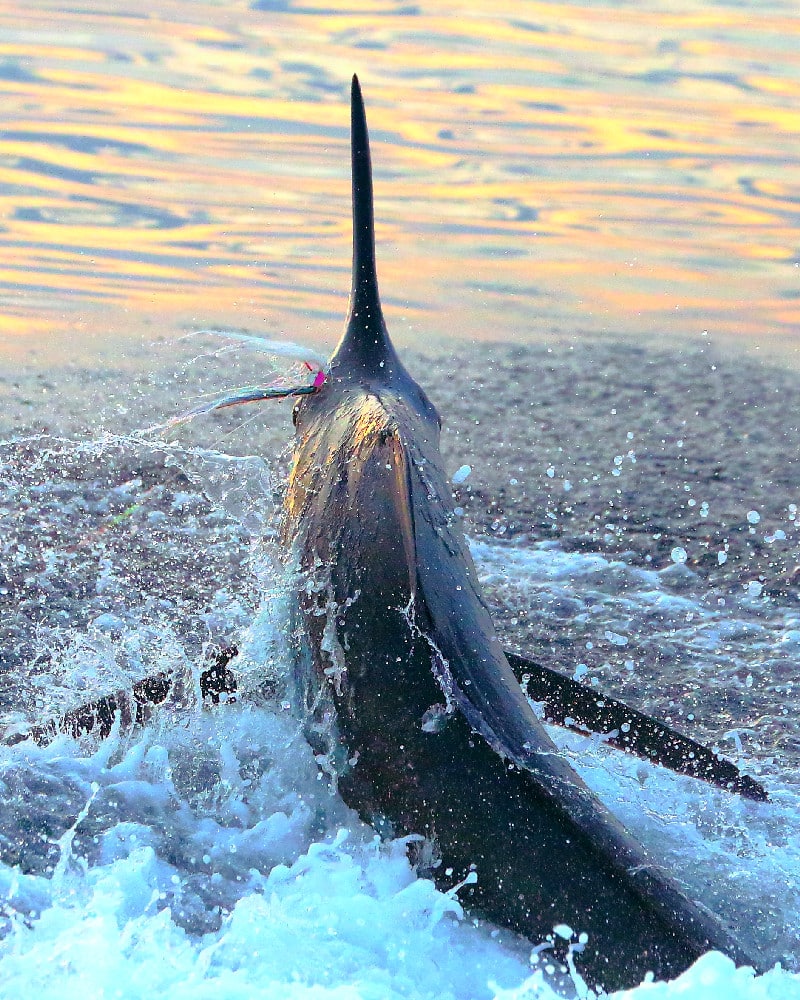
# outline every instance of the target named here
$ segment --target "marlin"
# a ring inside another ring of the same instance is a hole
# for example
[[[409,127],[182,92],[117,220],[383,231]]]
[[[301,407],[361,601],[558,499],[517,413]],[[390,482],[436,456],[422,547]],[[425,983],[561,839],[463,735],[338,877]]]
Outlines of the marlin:
[[[280,530],[288,564],[297,577],[291,693],[309,740],[344,800],[385,836],[408,836],[419,872],[447,890],[460,882],[459,899],[472,911],[523,936],[561,963],[572,963],[589,983],[609,990],[638,984],[649,971],[659,978],[674,977],[709,949],[721,950],[740,964],[756,965],[717,918],[694,901],[648,857],[644,849],[589,789],[558,751],[527,699],[542,703],[546,720],[604,734],[612,745],[758,801],[768,799],[763,786],[708,749],[660,722],[520,654],[503,651],[492,623],[453,504],[439,449],[440,417],[424,391],[408,374],[390,341],[380,304],[375,253],[372,174],[366,116],[358,79],[353,77],[351,100],[353,229],[352,285],[345,331],[324,373],[297,390],[260,390],[225,398],[218,405],[295,394],[296,445]],[[58,733],[108,735],[116,717],[129,725],[141,724],[171,695],[178,670],[143,678],[128,692],[115,692],[2,742],[48,742]],[[216,651],[199,678],[203,700],[215,703],[236,698],[235,647]]]
[[[522,690],[497,637],[454,508],[439,449],[440,418],[432,402],[405,369],[390,340],[381,308],[376,267],[371,163],[365,111],[358,79],[353,77],[351,100],[353,236],[352,286],[344,333],[332,356],[324,385],[295,404],[296,439],[281,536],[301,575],[296,651],[297,695],[310,738],[333,775],[343,799],[387,835],[425,837],[427,870],[441,887],[466,880],[460,896],[469,908],[535,942],[556,941],[566,928],[585,936],[573,942],[572,956],[589,983],[611,989],[638,984],[648,971],[660,978],[674,977],[710,948],[720,950],[740,963],[753,964],[728,931],[652,862],[642,847],[580,779],[548,736]]]

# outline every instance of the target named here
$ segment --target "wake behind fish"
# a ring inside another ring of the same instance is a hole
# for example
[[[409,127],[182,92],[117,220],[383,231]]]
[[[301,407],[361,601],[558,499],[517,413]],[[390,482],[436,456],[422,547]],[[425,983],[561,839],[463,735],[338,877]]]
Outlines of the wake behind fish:
[[[530,944],[463,913],[457,887],[442,893],[411,869],[404,840],[383,842],[341,801],[321,771],[280,689],[290,665],[286,636],[289,595],[275,544],[273,483],[262,461],[107,437],[97,442],[26,440],[0,444],[3,614],[0,728],[11,733],[165,668],[181,679],[174,699],[138,732],[117,726],[105,742],[61,737],[44,749],[27,742],[0,749],[0,995],[141,997],[159,988],[174,996],[533,998],[553,996],[543,960],[532,966]],[[759,953],[798,960],[799,792],[790,773],[765,764],[772,803],[749,803],[625,757],[594,740],[552,731],[564,753],[660,863],[670,867],[695,896],[746,929]],[[698,643],[711,627],[723,630],[747,611],[710,609],[698,598],[674,595],[666,580],[593,556],[480,542],[473,551],[485,578],[512,564],[518,585],[540,595],[549,588],[640,625],[655,601],[695,601],[696,616],[687,625]],[[631,997],[800,997],[800,976],[779,968],[759,977],[711,953],[671,984],[643,984]],[[238,702],[203,709],[197,680],[210,647],[237,644]],[[792,641],[792,609],[777,609],[768,622],[770,642]],[[631,578],[622,598],[612,582],[627,572]],[[735,655],[751,656],[745,637]],[[589,996],[576,976],[574,993]]]

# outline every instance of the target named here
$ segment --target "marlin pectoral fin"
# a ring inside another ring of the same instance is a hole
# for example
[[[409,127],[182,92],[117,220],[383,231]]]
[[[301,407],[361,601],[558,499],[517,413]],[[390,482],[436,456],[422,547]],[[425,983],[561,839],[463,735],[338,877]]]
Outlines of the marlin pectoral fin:
[[[124,730],[146,723],[157,707],[165,702],[173,689],[175,677],[171,672],[159,672],[134,683],[130,689],[118,691],[82,705],[25,732],[15,732],[0,738],[0,745],[13,746],[30,738],[37,746],[47,746],[61,733],[76,739],[89,734],[104,740],[109,736],[118,713]],[[204,704],[218,704],[224,697],[232,701],[238,687],[235,676],[227,666],[238,654],[237,646],[230,647],[210,651],[211,662],[200,674],[200,691]]]
[[[544,703],[546,721],[578,731],[589,731],[605,735],[610,745],[641,757],[679,773],[697,778],[755,801],[768,801],[768,793],[758,781],[743,773],[731,762],[720,757],[707,747],[664,724],[595,689],[586,686],[522,655],[506,650],[505,655],[519,680],[524,678],[524,687],[532,701]]]

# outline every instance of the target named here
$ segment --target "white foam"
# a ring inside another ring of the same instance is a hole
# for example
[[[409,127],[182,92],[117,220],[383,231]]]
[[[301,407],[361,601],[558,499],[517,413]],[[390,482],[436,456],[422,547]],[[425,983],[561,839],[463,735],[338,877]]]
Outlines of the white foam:
[[[62,738],[45,750],[24,744],[0,751],[0,929],[0,997],[151,997],[156,991],[173,998],[429,998],[527,1000],[555,995],[528,963],[529,950],[504,931],[463,918],[455,893],[443,893],[412,874],[402,842],[383,844],[325,784],[295,721],[278,704],[251,697],[208,713],[186,704],[175,716],[165,713],[133,738],[114,736],[96,749]],[[597,741],[554,731],[564,754],[659,861],[672,870],[692,894],[736,922],[755,949],[797,954],[800,863],[800,795],[790,773],[770,773],[771,804],[749,803],[617,753]],[[557,613],[598,617],[599,640],[626,657],[643,630],[655,631],[712,659],[721,642],[732,659],[779,658],[798,646],[798,615],[779,607],[752,613],[747,604],[716,607],[696,593],[676,594],[661,574],[595,555],[566,553],[552,544],[526,548],[474,543],[480,573],[501,591],[510,583],[557,605]],[[263,512],[272,502],[262,468],[215,459],[211,490],[225,517],[204,513],[186,492],[171,517],[170,555],[174,560],[182,542],[220,555],[210,540],[221,532],[232,552],[235,540],[227,517],[241,518],[258,537],[245,578],[238,567],[190,622],[213,631],[234,630],[247,668],[246,690],[257,688],[257,674],[288,669],[281,627],[287,621],[280,580],[271,557]],[[194,652],[172,608],[154,617],[162,596],[131,589],[101,537],[97,570],[108,582],[113,611],[97,602],[90,621],[36,634],[25,641],[58,642],[61,685],[75,685],[87,665],[88,648],[112,661],[165,644],[194,671]],[[800,976],[780,969],[758,976],[710,953],[670,984],[644,984],[623,995],[638,1000],[789,1000],[800,996]],[[36,583],[45,590],[71,570],[67,550],[54,546],[49,570]],[[44,482],[12,496],[12,502],[53,502]],[[144,512],[136,527],[155,538],[165,527]],[[75,523],[79,512],[63,482],[59,502]],[[42,695],[47,706],[59,703],[45,678]],[[125,503],[140,496],[140,487],[126,483]]]

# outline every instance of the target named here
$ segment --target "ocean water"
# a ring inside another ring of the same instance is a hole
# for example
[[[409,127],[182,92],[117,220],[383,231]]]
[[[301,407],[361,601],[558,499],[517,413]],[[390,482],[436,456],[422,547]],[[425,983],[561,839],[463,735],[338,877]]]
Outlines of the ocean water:
[[[575,3],[476,0],[466,7],[447,0],[358,0],[335,6],[321,0],[167,0],[142,9],[125,0],[68,4],[64,0],[6,1],[0,9],[0,86],[5,106],[0,148],[0,349],[14,357],[91,356],[130,339],[205,324],[238,325],[330,345],[338,335],[349,283],[350,244],[348,87],[354,71],[363,83],[374,147],[379,263],[390,326],[401,343],[423,347],[433,337],[523,342],[551,337],[607,334],[692,343],[703,337],[794,352],[798,319],[798,213],[800,150],[800,16],[793,0],[585,0]]]
[[[275,482],[263,460],[111,437],[82,443],[39,438],[6,442],[0,447],[3,586],[2,730],[7,734],[85,701],[87,691],[114,690],[155,669],[170,668],[181,680],[175,697],[140,731],[117,730],[104,743],[62,737],[45,749],[26,743],[0,749],[0,996],[140,997],[161,989],[173,996],[340,998],[547,998],[554,994],[530,963],[530,945],[461,911],[457,885],[444,894],[410,870],[403,841],[382,843],[326,784],[280,689],[288,666],[286,583],[274,544]],[[739,733],[720,734],[723,749],[770,788],[770,803],[750,802],[624,756],[595,739],[552,730],[564,754],[650,851],[694,895],[739,929],[746,944],[767,965],[781,958],[785,964],[759,977],[711,953],[671,984],[646,983],[625,995],[646,998],[790,998],[800,995],[800,857],[798,768],[791,756],[745,755]],[[724,640],[731,675],[796,656],[800,627],[797,609],[753,594],[720,607],[667,569],[657,573],[593,554],[564,552],[551,542],[526,547],[479,540],[472,547],[485,586],[509,579],[536,598],[575,602],[597,619],[597,638],[619,645],[640,620],[656,620],[672,639],[712,651]],[[241,694],[236,703],[200,709],[197,680],[209,645],[235,642],[241,651],[236,665]],[[792,681],[774,714],[797,716]],[[708,689],[733,682],[716,668]]]
[[[349,284],[350,228],[347,94],[352,72],[362,77],[372,135],[381,284],[389,326],[399,346],[494,340],[510,343],[603,336],[780,349],[790,359],[797,350],[800,58],[797,5],[787,0],[542,3],[354,0],[342,8],[313,0],[167,0],[150,9],[121,1],[10,0],[0,7],[0,216],[0,393],[13,396],[19,368],[32,364],[48,372],[22,402],[26,426],[41,426],[56,393],[108,395],[120,425],[125,408],[167,377],[197,398],[206,387],[163,355],[186,329],[235,326],[330,347],[339,334]],[[326,785],[279,690],[287,668],[287,592],[273,533],[281,481],[262,460],[120,436],[62,438],[54,417],[48,437],[9,434],[0,444],[0,730],[7,736],[160,669],[180,677],[173,699],[143,729],[110,737],[0,748],[0,997],[140,997],[161,989],[173,996],[340,998],[550,998],[551,989],[530,963],[530,946],[461,912],[457,886],[441,894],[409,868],[403,843],[381,843]],[[750,803],[663,772],[590,739],[553,731],[563,753],[649,850],[696,896],[737,927],[762,963],[785,962],[761,977],[710,954],[672,984],[642,984],[631,996],[739,1000],[800,998],[800,723],[796,674],[800,627],[796,602],[760,592],[710,593],[680,560],[661,572],[556,545],[480,541],[472,546],[483,582],[505,623],[523,606],[551,624],[568,615],[577,635],[573,671],[592,684],[598,648],[625,669],[625,689],[668,688],[671,721],[698,731],[770,788],[770,804]],[[201,710],[198,677],[214,649],[237,643],[238,702]],[[742,703],[759,709],[747,730],[735,721]],[[662,660],[675,668],[655,679],[651,667]]]

